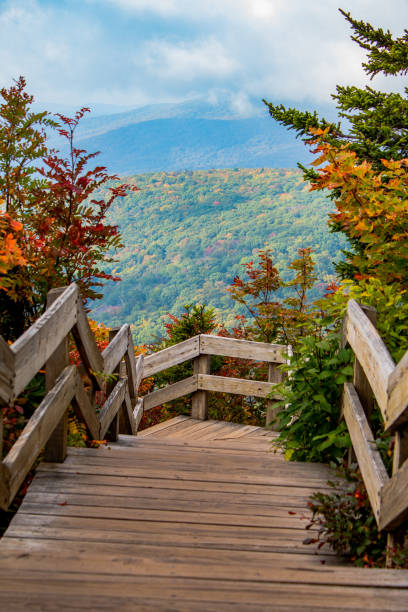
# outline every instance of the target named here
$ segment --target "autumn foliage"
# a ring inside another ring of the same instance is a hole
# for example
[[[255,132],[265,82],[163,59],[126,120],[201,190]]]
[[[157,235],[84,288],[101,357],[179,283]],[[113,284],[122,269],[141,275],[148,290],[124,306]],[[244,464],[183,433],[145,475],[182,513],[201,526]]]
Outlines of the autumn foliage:
[[[75,146],[75,131],[80,120],[89,109],[81,108],[72,119],[58,113],[57,120],[51,120],[46,113],[32,113],[29,108],[34,98],[25,92],[25,80],[21,77],[10,89],[3,88],[0,93],[4,101],[0,108],[0,198],[4,207],[0,224],[0,309],[9,323],[0,330],[6,337],[15,338],[44,308],[48,291],[52,288],[77,282],[84,298],[99,298],[103,296],[98,290],[105,280],[119,280],[116,276],[106,272],[104,267],[121,244],[121,237],[117,226],[107,221],[107,214],[114,201],[138,187],[120,183],[118,176],[109,174],[104,166],[89,167],[97,153],[89,153]],[[46,150],[46,129],[56,129],[66,145],[67,155],[62,155],[56,150]],[[10,321],[10,313],[13,309],[20,323]],[[104,187],[105,197],[99,195]]]
[[[381,168],[376,168],[366,160],[361,161],[348,146],[335,147],[325,140],[325,131],[315,130],[315,152],[319,155],[313,164],[318,168],[318,174],[312,183],[311,190],[329,189],[339,194],[335,199],[336,211],[330,215],[329,224],[345,233],[351,242],[358,243],[361,247],[348,255],[350,264],[355,271],[354,278],[360,280],[374,277],[388,285],[392,284],[406,290],[408,278],[408,171],[408,159],[394,160],[381,159]]]

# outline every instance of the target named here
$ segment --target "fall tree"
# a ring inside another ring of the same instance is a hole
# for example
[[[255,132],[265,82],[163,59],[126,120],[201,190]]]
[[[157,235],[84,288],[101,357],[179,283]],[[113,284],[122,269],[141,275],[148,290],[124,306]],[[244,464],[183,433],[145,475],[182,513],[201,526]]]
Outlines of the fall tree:
[[[107,212],[115,200],[138,188],[119,183],[119,177],[109,174],[103,165],[90,169],[89,164],[97,155],[76,147],[74,139],[76,127],[88,109],[83,108],[72,118],[59,114],[56,121],[49,118],[48,113],[32,113],[30,108],[34,98],[25,91],[26,81],[21,77],[9,89],[3,88],[0,93],[4,101],[0,108],[0,199],[3,203],[3,212],[9,216],[2,219],[2,228],[9,224],[9,230],[0,231],[0,253],[7,264],[7,274],[0,268],[0,313],[2,317],[0,333],[10,339],[16,338],[45,307],[47,293],[51,288],[77,282],[84,298],[100,298],[102,294],[98,290],[104,280],[119,280],[114,276],[104,271],[104,264],[112,260],[112,255],[121,244],[118,226],[107,223]],[[56,128],[60,136],[68,142],[68,153],[66,157],[46,148],[46,128]],[[103,197],[99,194],[103,187],[108,195]]]
[[[387,93],[376,90],[370,86],[363,88],[338,84],[332,97],[336,104],[340,121],[336,123],[330,122],[319,116],[317,112],[303,112],[293,108],[286,108],[281,104],[264,101],[268,108],[271,116],[281,124],[295,131],[300,138],[308,145],[315,143],[316,130],[320,130],[327,144],[340,148],[345,146],[356,155],[357,160],[369,162],[372,170],[383,171],[383,160],[400,160],[408,157],[408,89],[402,94],[395,92]],[[380,28],[375,28],[369,23],[353,19],[350,14],[340,9],[340,11],[352,28],[352,40],[367,52],[367,60],[363,65],[365,72],[372,80],[377,74],[390,75],[405,75],[408,71],[408,30],[402,36],[394,38],[391,33]],[[338,224],[332,219],[331,230],[345,233],[352,247],[344,252],[346,260],[336,264],[336,269],[341,278],[353,278],[359,271],[352,262],[361,259],[366,249],[354,232],[348,230],[347,224]],[[300,165],[304,172],[305,180],[313,181],[318,179],[315,169],[306,168]],[[333,200],[340,197],[340,185],[332,191]]]

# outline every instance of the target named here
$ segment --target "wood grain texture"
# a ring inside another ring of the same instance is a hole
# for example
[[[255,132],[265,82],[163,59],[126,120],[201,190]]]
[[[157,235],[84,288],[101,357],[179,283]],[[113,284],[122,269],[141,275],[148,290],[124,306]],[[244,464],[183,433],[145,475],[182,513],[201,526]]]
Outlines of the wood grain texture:
[[[149,377],[168,368],[199,356],[199,336],[194,337],[189,339],[151,355],[146,355],[144,361],[144,377]]]
[[[202,334],[200,337],[200,354],[218,355],[241,358],[253,360],[266,361],[277,363],[285,363],[285,359],[283,355],[287,350],[287,346],[252,341],[242,340]]]
[[[120,379],[116,384],[110,393],[100,411],[98,417],[100,425],[99,439],[103,439],[111,424],[120,409],[125,398],[127,379]]]
[[[10,346],[15,356],[15,377],[12,396],[17,397],[34,376],[44,365],[73,327],[77,320],[78,287],[72,283],[32,326]]]
[[[393,360],[389,352],[374,326],[368,318],[355,300],[349,300],[347,312],[347,339],[363,369],[376,398],[384,419],[386,419],[388,399],[388,380],[394,369],[395,365]]]
[[[330,551],[317,556],[314,547],[301,544],[306,535],[302,518],[307,511],[308,494],[316,490],[326,490],[329,471],[327,466],[287,463],[283,458],[264,449],[257,452],[211,447],[211,440],[201,439],[197,446],[149,435],[144,437],[125,436],[107,447],[96,449],[71,449],[65,464],[42,464],[21,508],[0,545],[0,605],[10,601],[16,607],[68,610],[80,602],[81,609],[96,610],[225,610],[247,612],[269,610],[367,610],[404,609],[408,584],[408,572],[373,570],[344,567]],[[159,433],[170,432],[181,424],[197,426],[208,432],[217,425],[251,447],[264,439],[261,428],[227,423],[202,422],[186,417],[152,427]]]
[[[380,525],[380,529],[391,530],[395,529],[408,519],[408,462],[405,462],[400,469],[394,473],[391,479],[387,482],[382,491],[381,498]]]
[[[118,365],[121,360],[126,354],[128,349],[129,335],[129,325],[127,324],[122,325],[108,345],[102,353],[105,374],[111,374]]]
[[[275,383],[225,377],[211,375],[199,374],[197,379],[198,389],[227,393],[239,394],[242,395],[266,398],[273,390]]]
[[[77,305],[77,320],[72,330],[75,341],[83,363],[86,368],[88,374],[101,390],[103,388],[104,382],[102,378],[97,376],[97,373],[102,373],[104,369],[104,364],[103,359],[89,324],[84,308],[79,298]]]
[[[394,370],[389,377],[387,389],[388,399],[388,403],[385,418],[385,430],[392,430],[408,421],[408,351],[396,366]]]
[[[380,520],[381,498],[382,491],[389,479],[363,409],[355,389],[351,383],[344,384],[343,405],[343,413],[350,435],[359,466],[367,491],[377,524]]]
[[[75,395],[73,399],[73,406],[79,418],[84,421],[86,427],[91,439],[99,439],[100,427],[98,419],[94,407],[91,403],[88,395],[83,385],[83,383],[78,371],[76,371],[75,390]]]
[[[191,414],[193,418],[204,420],[208,419],[208,395],[206,391],[198,390],[192,396],[192,407]],[[193,364],[193,370],[194,374],[210,374],[210,355],[201,355],[195,358]]]
[[[14,375],[15,367],[15,355],[6,341],[0,336],[0,398],[6,403],[12,402],[13,394]]]
[[[66,456],[67,448],[68,424],[68,405],[60,421],[57,425],[49,438],[46,442],[44,452],[44,459],[51,462],[56,461],[63,462]],[[68,336],[65,336],[60,343],[54,352],[48,359],[46,363],[46,374],[45,378],[46,388],[46,392],[50,391],[54,386],[58,378],[66,367],[69,365],[69,359]],[[64,288],[55,288],[48,292],[47,299],[47,308],[51,308],[52,304],[64,293]]]
[[[57,380],[53,389],[49,391],[28,422],[20,436],[6,457],[3,462],[10,474],[10,501],[11,501],[32,465],[66,410],[76,391],[76,375],[75,366],[68,366]]]
[[[143,397],[144,412],[162,404],[184,396],[197,390],[197,374],[168,386],[148,394]]]

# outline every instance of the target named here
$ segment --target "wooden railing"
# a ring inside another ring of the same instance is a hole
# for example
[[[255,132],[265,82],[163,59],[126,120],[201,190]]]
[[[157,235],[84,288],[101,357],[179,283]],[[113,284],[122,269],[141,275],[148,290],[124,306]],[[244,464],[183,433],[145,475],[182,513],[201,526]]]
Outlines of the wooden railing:
[[[408,443],[408,351],[396,366],[375,326],[375,310],[368,308],[360,307],[355,300],[350,300],[343,328],[343,344],[348,343],[355,353],[354,381],[344,385],[342,413],[348,428],[356,456],[379,529],[394,532],[395,537],[402,525],[408,518]],[[392,476],[389,477],[376,444],[369,424],[374,394],[384,422],[384,430],[395,434]]]
[[[281,376],[277,366],[284,361],[286,347],[206,335],[200,335],[151,355],[135,357],[129,324],[110,331],[109,344],[101,354],[92,332],[76,284],[65,288],[52,290],[48,297],[47,311],[11,346],[0,337],[0,399],[8,405],[17,398],[37,373],[46,366],[46,395],[29,420],[17,441],[0,464],[0,508],[7,509],[43,448],[45,461],[62,462],[66,458],[68,411],[70,405],[84,422],[90,439],[101,440],[106,438],[114,442],[120,433],[136,434],[143,412],[192,392],[192,417],[207,419],[207,390],[263,397],[268,395]],[[269,382],[210,376],[210,354],[269,362]],[[168,368],[192,359],[194,364],[193,376],[138,398],[138,391],[141,380]],[[82,360],[80,367],[69,364],[68,341],[71,333]],[[102,392],[106,398],[98,411],[96,400],[97,392]],[[85,372],[91,386],[85,390],[83,381]],[[0,445],[3,439],[2,430],[3,424],[0,418]]]
[[[49,461],[64,461],[66,455],[68,410],[70,404],[83,420],[91,439],[100,440],[106,436],[111,440],[117,439],[119,431],[135,434],[142,415],[142,407],[137,401],[138,388],[143,374],[143,355],[136,360],[129,324],[111,332],[111,341],[101,354],[94,338],[76,285],[72,284],[68,288],[50,291],[46,312],[16,341],[10,346],[0,336],[0,398],[8,404],[14,401],[38,372],[45,366],[46,372],[46,395],[29,420],[17,441],[0,464],[0,508],[7,509],[39,454],[45,448],[45,459]],[[86,390],[78,367],[69,364],[68,353],[68,338],[71,331],[82,360],[81,369],[85,369],[91,382],[91,388]],[[102,391],[108,395],[98,414],[96,408],[96,391]],[[116,372],[115,382],[105,383],[106,376]],[[3,423],[0,418],[0,444],[3,440],[2,429]],[[123,359],[125,365],[121,374],[118,369]]]
[[[149,410],[159,405],[192,393],[192,417],[200,419],[208,419],[207,391],[237,394],[265,398],[272,393],[274,386],[281,381],[281,372],[276,368],[286,361],[284,355],[287,351],[287,347],[282,345],[234,339],[201,334],[156,353],[145,357],[144,364],[144,377],[150,376],[171,367],[192,359],[194,375],[168,386],[148,394],[142,399],[144,411]],[[268,382],[210,375],[210,355],[224,356],[268,362]]]

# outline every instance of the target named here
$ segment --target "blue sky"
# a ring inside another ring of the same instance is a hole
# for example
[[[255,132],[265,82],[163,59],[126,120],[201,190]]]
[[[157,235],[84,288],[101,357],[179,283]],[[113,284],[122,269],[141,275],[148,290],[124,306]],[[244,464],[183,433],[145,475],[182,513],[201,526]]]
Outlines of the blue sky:
[[[349,38],[350,28],[337,10],[339,4],[355,16],[399,34],[408,26],[408,0],[345,0],[180,0],[0,0],[0,86],[9,86],[13,78],[24,75],[28,82],[28,89],[40,103],[70,104],[79,106],[97,103],[134,107],[155,102],[178,101],[199,97],[214,99],[227,95],[245,115],[253,100],[262,99],[323,103],[328,101],[337,83],[362,85],[368,81],[361,69],[362,52]],[[379,89],[396,89],[396,81],[378,78],[372,84]]]

